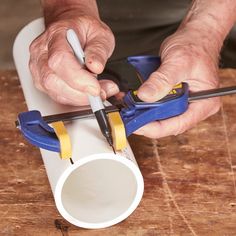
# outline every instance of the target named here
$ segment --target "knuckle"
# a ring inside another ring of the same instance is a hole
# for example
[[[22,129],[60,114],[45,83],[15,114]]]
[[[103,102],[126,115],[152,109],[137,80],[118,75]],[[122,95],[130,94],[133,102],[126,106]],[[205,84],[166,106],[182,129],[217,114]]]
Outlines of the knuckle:
[[[65,21],[63,25],[63,21],[56,21],[58,22],[54,22],[49,25],[46,30],[47,38],[50,39],[54,34],[58,32],[63,31],[67,28],[66,27],[65,23],[66,25]]]
[[[101,43],[98,43],[94,44],[92,49],[90,50],[92,50],[92,54],[97,56],[98,57],[103,60],[106,60],[109,56],[109,50],[105,49]]]
[[[54,23],[51,23],[47,29],[47,31],[46,31],[48,36],[52,35],[56,32],[58,28],[58,24],[53,22]]]
[[[42,40],[43,42],[42,37],[44,36],[41,35],[39,36],[34,40],[32,42],[29,47],[29,51],[32,53],[37,52],[42,44]]]
[[[162,49],[162,51],[161,55],[164,63],[167,62],[173,66],[177,66],[183,70],[189,71],[189,68],[194,68],[192,67],[200,62],[201,62],[202,57],[201,53],[197,50],[195,46],[190,43],[191,44],[181,45],[176,44],[170,45],[169,44],[166,48]]]
[[[108,26],[107,26],[103,29],[102,34],[103,39],[104,37],[104,45],[106,45],[107,51],[107,57],[110,57],[115,47],[115,38],[112,32]]]
[[[196,43],[190,42],[186,42],[179,44],[176,42],[172,43],[169,43],[171,44],[164,47],[163,46],[161,54],[164,62],[165,58],[166,59],[170,60],[173,64],[181,66],[182,69],[187,71],[191,68],[199,68],[199,66],[202,68],[210,68],[214,70],[218,67],[217,64],[217,60],[215,60],[215,57],[209,54],[209,50],[205,47],[196,45]]]
[[[96,20],[92,19],[94,20],[91,20],[91,24],[94,30],[92,34],[91,35],[92,37],[90,38],[99,38],[100,46],[100,53],[102,50],[104,55],[104,51],[107,55],[107,57],[110,57],[114,49],[115,45],[115,38],[110,28],[104,22]]]
[[[115,40],[114,36],[110,28],[104,23],[102,23],[102,28],[101,33],[104,38],[109,38],[109,40]]]
[[[35,72],[35,61],[31,59],[30,60],[28,64],[29,68],[32,74],[33,73]]]
[[[35,52],[36,49],[37,51],[37,44],[35,40],[30,44],[29,49],[29,50],[31,53]]]
[[[177,47],[174,55],[175,55],[176,60],[180,60],[181,65],[183,62],[185,66],[190,66],[199,61],[200,59],[200,54],[191,44],[189,45],[182,45],[181,47]]]
[[[44,92],[45,91],[41,85],[38,80],[33,79],[33,83],[36,88],[40,91]]]
[[[171,84],[170,86],[170,82],[168,76],[168,75],[163,72],[158,72],[159,78],[160,83],[164,85],[163,86],[167,87],[168,88],[172,88]]]
[[[88,85],[89,81],[89,79],[85,77],[84,73],[80,70],[79,69],[77,73],[72,73],[68,75],[65,79],[63,79],[65,82],[66,83],[72,88],[76,90],[79,90],[80,91],[84,89],[85,90]]]
[[[29,50],[31,54],[37,54],[43,51],[46,51],[47,49],[47,41],[46,43],[47,37],[45,37],[45,32],[43,32],[43,33],[39,35],[36,39],[33,40],[29,47]]]
[[[51,87],[52,81],[52,75],[51,77],[52,73],[50,71],[46,71],[42,73],[41,76],[41,82],[44,87],[48,89],[52,88]]]
[[[62,51],[58,50],[56,51],[55,49],[51,54],[48,59],[48,65],[53,69],[57,69],[60,65],[61,67],[61,61],[62,61],[64,56],[66,56],[66,53]]]
[[[151,84],[158,88],[158,87],[162,86],[161,87],[166,90],[171,90],[172,86],[173,85],[169,82],[171,82],[168,77],[168,75],[164,72],[160,71],[156,71],[151,74],[150,82],[153,83]]]

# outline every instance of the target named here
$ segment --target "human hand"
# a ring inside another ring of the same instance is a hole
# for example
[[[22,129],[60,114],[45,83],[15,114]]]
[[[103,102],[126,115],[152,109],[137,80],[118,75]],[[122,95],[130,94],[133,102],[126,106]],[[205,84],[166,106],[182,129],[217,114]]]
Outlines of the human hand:
[[[138,90],[138,97],[142,100],[148,102],[154,102],[166,96],[171,89],[177,84],[181,82],[188,82],[190,91],[206,90],[218,87],[218,56],[220,48],[209,36],[207,31],[202,30],[202,33],[195,29],[187,30],[184,28],[180,28],[176,33],[166,39],[163,43],[161,49],[161,55],[162,63],[158,70],[151,74],[149,78]],[[185,113],[179,116],[160,121],[150,123],[136,131],[136,134],[143,135],[152,138],[158,138],[166,136],[179,134],[191,128],[200,121],[205,119],[219,110],[220,104],[219,98],[212,98],[208,99],[202,100],[192,102]]]
[[[119,92],[118,86],[113,82],[109,80],[103,80],[98,82],[96,78],[96,74],[100,74],[103,70],[107,60],[111,55],[114,49],[115,43],[114,37],[110,29],[97,17],[83,14],[79,15],[77,11],[67,11],[66,14],[57,17],[56,21],[48,25],[43,33],[36,39],[32,43],[30,47],[30,60],[29,65],[35,86],[40,90],[46,93],[57,102],[65,104],[76,105],[84,105],[88,104],[88,100],[87,95],[89,94],[94,96],[101,95],[103,99],[114,95]],[[79,37],[82,47],[84,48],[86,69],[81,66],[75,57],[66,39],[66,31],[70,28],[74,29]]]

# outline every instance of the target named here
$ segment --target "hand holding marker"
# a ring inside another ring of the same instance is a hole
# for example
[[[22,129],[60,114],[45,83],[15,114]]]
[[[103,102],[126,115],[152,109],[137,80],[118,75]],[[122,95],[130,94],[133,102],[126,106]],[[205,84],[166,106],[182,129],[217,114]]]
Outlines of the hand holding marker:
[[[105,108],[102,101],[100,96],[94,96],[88,95],[89,102],[91,106],[91,108],[96,118],[102,133],[107,140],[107,141],[112,148],[114,153],[116,154],[115,149],[114,151],[113,143],[110,126],[106,115]],[[67,32],[67,39],[76,57],[81,65],[85,67],[84,57],[84,53],[79,40],[74,30],[70,28]]]

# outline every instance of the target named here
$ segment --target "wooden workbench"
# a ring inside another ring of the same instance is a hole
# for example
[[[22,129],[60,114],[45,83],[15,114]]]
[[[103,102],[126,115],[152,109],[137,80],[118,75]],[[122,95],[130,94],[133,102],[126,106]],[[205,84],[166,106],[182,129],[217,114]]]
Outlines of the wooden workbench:
[[[88,235],[116,236],[121,235],[135,236],[176,235],[236,235],[236,186],[235,182],[236,158],[236,96],[223,97],[223,106],[220,112],[198,125],[193,129],[176,137],[169,137],[158,140],[151,140],[143,137],[135,136],[129,138],[145,181],[145,192],[141,204],[128,219],[115,226],[100,230],[87,230],[75,227],[64,220],[59,214],[55,206],[52,194],[41,158],[39,150],[26,142],[15,127],[14,122],[18,113],[26,110],[26,106],[18,79],[14,71],[1,71],[0,76],[0,148],[1,152],[0,159],[0,235],[44,236],[75,235],[83,236]],[[222,82],[223,86],[236,84],[236,71],[230,70],[221,71]]]

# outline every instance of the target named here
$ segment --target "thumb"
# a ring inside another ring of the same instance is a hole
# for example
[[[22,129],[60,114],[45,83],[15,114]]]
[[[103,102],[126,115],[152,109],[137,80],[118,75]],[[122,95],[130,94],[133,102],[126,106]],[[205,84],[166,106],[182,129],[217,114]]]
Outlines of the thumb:
[[[85,63],[88,69],[92,72],[96,74],[101,74],[104,69],[106,63],[108,59],[111,55],[114,49],[114,41],[112,40],[108,41],[107,39],[105,40],[102,38],[96,37],[86,43],[85,52]]]
[[[144,83],[139,89],[137,94],[140,99],[146,102],[154,102],[159,100],[168,94],[175,85],[181,82],[186,79],[186,72],[183,66],[176,64],[168,62],[168,63],[163,62],[157,71],[153,72],[150,76],[148,80],[144,82]]]

